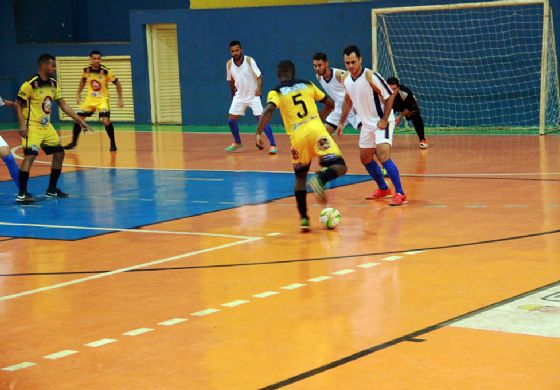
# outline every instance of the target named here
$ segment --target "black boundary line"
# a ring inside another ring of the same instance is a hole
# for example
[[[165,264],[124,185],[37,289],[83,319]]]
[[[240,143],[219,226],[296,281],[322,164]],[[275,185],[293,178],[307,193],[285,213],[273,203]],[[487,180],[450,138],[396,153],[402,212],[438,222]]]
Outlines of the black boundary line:
[[[243,263],[221,264],[194,266],[173,267],[151,268],[134,269],[124,272],[145,272],[164,271],[179,270],[200,269],[221,268],[268,265],[273,265],[319,261],[324,261],[363,257],[405,253],[405,252],[439,250],[488,244],[522,239],[560,233],[560,229],[517,236],[457,244],[453,244],[442,246],[411,249],[406,249],[394,251],[376,252],[348,255],[334,256],[315,258],[297,259],[293,259],[263,262]],[[0,277],[31,276],[50,276],[85,274],[99,274],[109,272],[112,270],[99,270],[97,271],[71,271],[32,273],[0,274]]]
[[[19,239],[16,237],[8,237],[4,239],[0,239],[0,242],[2,242],[14,240]]]
[[[415,338],[422,335],[429,333],[451,324],[503,305],[558,285],[560,285],[560,280],[551,283],[506,299],[480,308],[438,323],[391,340],[365,349],[318,367],[299,374],[260,389],[261,390],[272,390],[281,388],[303,380],[354,361],[374,353],[407,341],[416,342]]]

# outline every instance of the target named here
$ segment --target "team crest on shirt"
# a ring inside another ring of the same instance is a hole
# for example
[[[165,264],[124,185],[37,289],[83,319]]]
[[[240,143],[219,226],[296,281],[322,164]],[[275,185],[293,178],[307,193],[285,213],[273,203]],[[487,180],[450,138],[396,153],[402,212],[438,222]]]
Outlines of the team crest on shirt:
[[[100,91],[101,89],[101,83],[96,80],[91,80],[91,86],[94,91]]]
[[[318,149],[324,151],[328,150],[331,146],[330,142],[327,137],[324,137],[324,136],[320,138],[319,139],[317,142]]]
[[[299,154],[295,149],[291,149],[291,153],[293,161],[294,160],[298,160],[299,158]]]
[[[50,96],[46,96],[42,104],[42,108],[45,113],[50,114],[52,110],[52,97]]]

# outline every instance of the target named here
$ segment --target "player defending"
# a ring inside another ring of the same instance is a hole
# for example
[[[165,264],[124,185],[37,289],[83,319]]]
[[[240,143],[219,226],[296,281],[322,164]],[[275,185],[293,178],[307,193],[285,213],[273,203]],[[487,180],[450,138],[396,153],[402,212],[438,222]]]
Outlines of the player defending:
[[[80,106],[78,113],[81,118],[90,117],[96,110],[103,123],[108,136],[110,140],[110,151],[116,151],[117,148],[115,140],[114,127],[110,119],[109,91],[108,86],[110,82],[114,83],[118,94],[118,107],[123,109],[122,85],[111,69],[101,64],[102,58],[101,52],[97,50],[93,50],[90,54],[91,65],[84,69],[77,93],[76,101]],[[75,123],[73,130],[73,138],[71,143],[63,147],[68,150],[76,148],[81,129],[79,123]],[[87,96],[81,104],[81,94],[87,83]]]
[[[306,179],[313,157],[318,155],[320,164],[324,169],[319,171],[309,180],[309,184],[321,202],[326,204],[325,184],[331,180],[345,174],[347,170],[345,162],[337,145],[325,128],[322,122],[335,106],[333,100],[327,96],[309,81],[295,80],[295,66],[290,60],[284,60],[278,64],[278,77],[280,84],[274,89],[269,92],[264,113],[260,119],[256,134],[256,142],[262,149],[263,143],[261,135],[271,118],[276,108],[280,109],[286,132],[290,136],[292,160],[295,174],[295,195],[300,216],[300,229],[305,232],[310,230],[309,219],[307,212],[306,189]],[[319,114],[316,101],[324,103],[326,108]]]
[[[395,77],[391,77],[386,81],[393,91],[397,92],[397,95],[394,101],[393,108],[394,110],[399,112],[395,122],[395,127],[397,127],[404,116],[408,121],[412,123],[419,138],[420,145],[420,149],[428,149],[428,144],[425,138],[424,123],[422,116],[420,114],[420,109],[412,90],[403,85],[400,85],[399,80]]]
[[[343,75],[343,83],[346,90],[345,101],[340,122],[336,131],[341,136],[349,111],[354,107],[362,123],[359,141],[360,159],[367,171],[377,183],[378,188],[369,199],[379,199],[391,196],[391,192],[384,179],[380,168],[373,158],[376,153],[380,162],[386,170],[395,188],[395,193],[390,205],[399,206],[407,203],[407,198],[402,187],[398,168],[390,158],[393,131],[395,127],[395,121],[392,106],[396,95],[378,73],[362,67],[362,58],[358,46],[351,45],[344,49],[344,62],[348,72]]]
[[[345,90],[342,81],[342,77],[345,71],[340,69],[330,67],[329,62],[325,53],[319,52],[314,54],[313,59],[313,65],[319,82],[329,97],[333,99],[335,103],[335,107],[323,123],[331,135],[335,132],[339,123],[344,103]],[[354,110],[351,110],[345,124],[350,123],[355,129],[359,131],[361,127],[360,121]]]
[[[62,98],[60,89],[54,77],[56,70],[55,58],[49,54],[42,54],[38,60],[38,73],[23,83],[19,91],[15,106],[19,124],[19,132],[22,138],[24,157],[19,175],[19,192],[15,201],[26,205],[34,201],[32,195],[27,192],[27,187],[30,170],[34,160],[38,154],[40,147],[48,155],[53,154],[49,184],[46,193],[46,198],[65,198],[69,197],[56,186],[61,173],[65,152],[60,143],[60,136],[51,123],[50,118],[53,100],[57,102],[62,111],[73,119],[87,131],[91,129],[72,109]]]
[[[229,111],[228,123],[235,141],[224,150],[231,152],[236,150],[242,147],[238,122],[239,116],[244,116],[247,109],[249,106],[258,121],[263,109],[260,98],[262,91],[262,77],[261,72],[253,58],[248,56],[244,55],[239,41],[232,41],[229,45],[230,51],[232,58],[226,62],[226,68],[227,78],[233,99]],[[264,130],[270,142],[269,154],[277,154],[277,149],[273,133],[271,128],[268,124]]]
[[[8,169],[14,183],[19,187],[19,168],[10,150],[9,146],[5,140],[0,135],[0,155]],[[6,106],[7,107],[14,107],[14,102],[10,100],[0,98],[0,107]]]

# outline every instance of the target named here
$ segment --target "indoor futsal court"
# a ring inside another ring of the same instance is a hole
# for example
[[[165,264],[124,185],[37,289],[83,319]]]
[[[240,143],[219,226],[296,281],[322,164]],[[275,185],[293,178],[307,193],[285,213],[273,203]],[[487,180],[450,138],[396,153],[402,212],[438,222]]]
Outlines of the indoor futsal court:
[[[402,207],[388,207],[389,200],[364,200],[375,188],[359,161],[356,135],[345,135],[337,139],[349,168],[348,175],[333,181],[328,193],[331,205],[340,211],[343,220],[334,231],[320,227],[317,216],[323,207],[308,193],[312,232],[299,232],[288,140],[278,127],[279,155],[256,151],[253,134],[241,134],[245,147],[233,153],[222,152],[232,135],[177,131],[177,127],[156,126],[145,131],[121,124],[117,125],[118,152],[110,153],[104,130],[82,136],[78,148],[67,152],[60,186],[71,198],[54,200],[43,198],[51,162],[41,153],[33,168],[28,190],[39,198],[33,205],[23,206],[14,203],[15,187],[5,169],[0,169],[0,389],[559,389],[560,377],[560,138],[558,132],[547,135],[462,135],[430,134],[430,149],[419,150],[416,135],[395,134],[393,160],[398,164],[409,203]],[[14,130],[1,133],[21,159],[19,135]],[[66,142],[71,131],[61,132]]]

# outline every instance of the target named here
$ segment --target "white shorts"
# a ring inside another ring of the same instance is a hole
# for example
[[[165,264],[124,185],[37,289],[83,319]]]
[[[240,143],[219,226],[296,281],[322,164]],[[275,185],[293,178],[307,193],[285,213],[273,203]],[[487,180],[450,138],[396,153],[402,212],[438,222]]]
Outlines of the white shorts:
[[[342,112],[342,108],[336,109],[332,111],[326,119],[325,122],[331,125],[336,129],[340,121],[340,117]],[[346,121],[345,126],[349,123],[358,131],[358,126],[361,122],[354,110],[351,110]]]
[[[234,96],[229,110],[229,114],[233,115],[237,115],[244,116],[247,108],[251,108],[253,115],[257,116],[261,115],[263,111],[263,107],[259,96],[255,96],[249,99],[245,98],[241,98]]]
[[[0,147],[8,147],[8,145],[4,139],[3,140],[2,136],[0,136]]]
[[[359,148],[375,148],[379,144],[388,143],[386,144],[392,145],[392,138],[395,125],[395,121],[389,121],[386,129],[372,128],[370,127],[362,126],[359,139]]]

